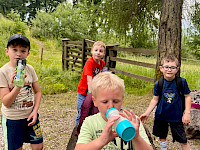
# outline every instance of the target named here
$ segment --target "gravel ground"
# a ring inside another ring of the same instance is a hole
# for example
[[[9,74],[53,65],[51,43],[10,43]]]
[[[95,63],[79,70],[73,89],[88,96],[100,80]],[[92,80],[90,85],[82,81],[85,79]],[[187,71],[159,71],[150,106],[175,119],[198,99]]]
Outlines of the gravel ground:
[[[76,92],[69,92],[64,94],[48,95],[43,96],[40,107],[39,111],[40,117],[40,121],[44,139],[44,149],[47,150],[65,150],[73,129],[75,121],[76,115]],[[152,96],[150,95],[143,96],[125,95],[125,99],[124,106],[122,107],[129,109],[134,109],[135,113],[139,115],[144,112],[148,105],[150,100]],[[168,139],[168,150],[177,150],[181,149],[178,143],[172,143],[172,138],[170,134],[167,139]],[[200,150],[200,139],[190,139],[189,141],[192,150]],[[1,126],[0,124],[0,149],[2,149],[3,150],[4,146]],[[147,125],[151,133],[152,125],[153,115],[151,115],[148,120]],[[30,148],[29,144],[24,144],[23,149],[25,150],[29,150]],[[158,147],[158,139],[152,136],[154,140],[154,144]],[[145,102],[141,103],[141,99],[145,100],[143,101]],[[134,102],[132,101],[130,100],[134,100]],[[132,103],[136,102],[136,104]],[[145,108],[145,109],[141,109],[141,108]]]

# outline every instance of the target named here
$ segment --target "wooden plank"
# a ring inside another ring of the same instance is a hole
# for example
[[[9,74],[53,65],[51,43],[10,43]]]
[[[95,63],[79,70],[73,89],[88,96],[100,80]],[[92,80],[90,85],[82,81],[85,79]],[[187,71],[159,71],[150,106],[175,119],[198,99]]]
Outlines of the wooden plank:
[[[92,45],[96,42],[88,39],[85,39],[85,42]]]
[[[67,55],[73,57],[81,59],[83,58],[80,56],[75,55],[71,54],[69,54]]]
[[[66,58],[65,60],[69,61],[74,62],[74,59],[70,58]],[[76,60],[76,63],[78,63],[82,64],[82,61],[78,60]]]
[[[82,46],[80,45],[68,44],[66,46],[71,48],[75,48],[82,49]]]
[[[83,53],[79,50],[71,49],[67,50],[70,52],[79,53],[77,54],[81,54]]]
[[[82,41],[68,41],[68,44],[77,44],[82,45]]]
[[[93,47],[90,47],[86,46],[85,49],[91,51],[91,48]]]
[[[112,47],[108,50],[126,51],[129,52],[142,53],[143,54],[152,55],[157,54],[157,50],[153,49],[149,49],[139,48],[132,48],[118,47]]]
[[[131,73],[120,70],[118,70],[114,68],[109,68],[109,71],[113,71],[113,72],[125,75],[131,77],[139,79],[150,82],[154,83],[154,79],[149,77],[144,76]]]
[[[69,62],[69,66],[70,65],[73,67],[82,68],[82,66],[80,65],[75,64],[71,62]]]
[[[114,57],[110,57],[110,60],[113,61],[121,62],[129,64],[133,64],[134,65],[146,67],[150,68],[154,68],[155,70],[156,66],[157,65],[153,64],[147,63],[136,61],[125,59]]]

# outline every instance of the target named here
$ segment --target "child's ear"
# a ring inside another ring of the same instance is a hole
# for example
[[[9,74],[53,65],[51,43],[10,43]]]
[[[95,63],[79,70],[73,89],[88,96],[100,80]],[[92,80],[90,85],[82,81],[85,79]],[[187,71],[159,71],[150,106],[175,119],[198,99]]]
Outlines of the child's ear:
[[[95,108],[96,107],[97,107],[95,98],[94,97],[93,95],[92,98]]]
[[[180,67],[177,67],[177,73],[179,71]]]
[[[6,55],[8,55],[8,48],[5,48]]]
[[[160,71],[162,72],[162,68],[163,70],[162,66],[159,66]]]

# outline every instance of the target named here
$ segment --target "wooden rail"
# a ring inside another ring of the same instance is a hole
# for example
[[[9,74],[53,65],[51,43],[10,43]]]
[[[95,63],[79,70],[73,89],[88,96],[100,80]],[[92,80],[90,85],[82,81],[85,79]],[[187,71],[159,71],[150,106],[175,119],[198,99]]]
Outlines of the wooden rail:
[[[144,67],[156,69],[156,65],[154,64],[136,61],[117,57],[117,51],[121,51],[129,53],[136,53],[148,55],[155,55],[157,50],[151,49],[137,48],[133,48],[119,47],[119,44],[113,44],[111,45],[106,45],[106,55],[104,58],[106,65],[110,71],[128,76],[146,81],[150,82],[154,82],[154,79],[149,77],[128,72],[116,69],[116,63],[119,62]],[[62,60],[63,70],[67,70],[71,69],[72,71],[76,71],[80,73],[81,73],[88,58],[91,57],[91,48],[95,41],[87,40],[89,39],[84,39],[81,41],[69,41],[71,40],[67,38],[62,40],[62,45],[63,43],[62,50]]]

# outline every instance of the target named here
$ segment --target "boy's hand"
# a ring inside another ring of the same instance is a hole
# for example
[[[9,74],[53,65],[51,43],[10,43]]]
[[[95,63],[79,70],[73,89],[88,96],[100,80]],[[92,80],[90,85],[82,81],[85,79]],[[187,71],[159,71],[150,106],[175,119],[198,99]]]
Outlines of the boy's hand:
[[[102,139],[99,141],[102,141],[102,145],[106,145],[116,137],[118,137],[118,133],[117,135],[116,131],[112,131],[112,127],[115,121],[119,119],[121,117],[117,116],[112,116],[114,117],[109,118],[105,127],[100,137],[98,138]]]
[[[142,123],[145,123],[147,120],[149,116],[150,115],[148,115],[145,113],[140,116],[140,121],[141,119]]]
[[[183,124],[189,124],[190,122],[190,113],[184,113],[183,118],[182,116],[182,120]]]
[[[136,131],[136,134],[134,138],[137,138],[139,135],[139,130],[140,122],[140,118],[135,116],[134,112],[133,112],[131,109],[129,113],[128,111],[124,109],[123,111],[127,114],[127,116],[121,112],[119,112],[120,115],[128,119],[132,124]]]
[[[14,70],[11,77],[11,83],[14,83],[14,81],[16,74],[16,70]]]
[[[27,125],[30,126],[34,125],[37,119],[37,112],[32,112],[29,116],[27,120],[28,121],[30,121],[32,118],[32,121]]]

